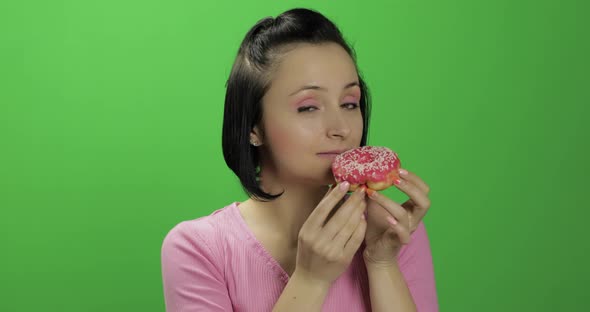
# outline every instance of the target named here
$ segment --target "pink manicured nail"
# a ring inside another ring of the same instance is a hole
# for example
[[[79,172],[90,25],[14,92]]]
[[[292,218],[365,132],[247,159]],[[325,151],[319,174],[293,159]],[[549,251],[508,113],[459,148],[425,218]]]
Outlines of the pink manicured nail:
[[[393,225],[396,225],[398,223],[397,220],[394,220],[396,219],[390,216],[389,216],[386,218],[389,223]]]
[[[349,182],[345,181],[341,183],[339,187],[340,187],[340,190],[345,191],[347,191],[349,188]]]
[[[406,176],[408,173],[408,171],[404,169],[399,169],[399,173],[404,176]]]
[[[394,184],[399,186],[401,184],[401,180],[399,179],[395,179],[394,182]]]

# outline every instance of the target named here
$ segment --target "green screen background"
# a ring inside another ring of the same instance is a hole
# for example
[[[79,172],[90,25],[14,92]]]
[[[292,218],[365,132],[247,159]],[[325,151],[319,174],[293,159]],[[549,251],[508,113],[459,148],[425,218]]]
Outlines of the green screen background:
[[[373,112],[369,144],[388,146],[398,152],[404,167],[416,173],[431,186],[432,206],[425,220],[431,242],[441,311],[582,311],[590,280],[586,219],[590,216],[587,204],[589,71],[588,1],[208,1],[69,1],[1,2],[0,92],[0,281],[0,311],[164,311],[159,250],[165,234],[179,222],[200,217],[245,197],[233,173],[225,165],[220,147],[225,85],[234,56],[245,33],[258,19],[298,6],[316,8],[336,22],[357,51],[360,68],[373,94]],[[408,198],[393,187],[385,193],[399,202]]]

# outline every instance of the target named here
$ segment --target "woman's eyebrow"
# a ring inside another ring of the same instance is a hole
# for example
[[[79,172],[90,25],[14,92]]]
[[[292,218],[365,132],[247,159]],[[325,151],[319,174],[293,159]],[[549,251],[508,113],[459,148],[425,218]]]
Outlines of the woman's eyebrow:
[[[322,87],[315,85],[306,85],[302,87],[293,92],[294,93],[289,94],[289,96],[292,96],[304,90],[313,90],[326,91],[328,90],[324,87]],[[360,86],[358,81],[353,81],[355,82],[351,82],[345,85],[343,89],[347,89],[356,86]]]

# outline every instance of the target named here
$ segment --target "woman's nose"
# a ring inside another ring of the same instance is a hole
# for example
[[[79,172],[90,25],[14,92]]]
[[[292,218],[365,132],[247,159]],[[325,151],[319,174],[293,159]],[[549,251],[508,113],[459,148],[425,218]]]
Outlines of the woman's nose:
[[[326,115],[326,119],[327,135],[330,137],[338,137],[345,138],[350,134],[351,130],[349,125],[347,121],[341,113],[333,111],[329,111]]]

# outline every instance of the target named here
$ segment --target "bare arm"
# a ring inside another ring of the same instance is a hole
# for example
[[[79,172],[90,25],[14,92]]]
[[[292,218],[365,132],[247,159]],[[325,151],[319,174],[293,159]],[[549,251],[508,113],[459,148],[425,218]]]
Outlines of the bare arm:
[[[396,261],[386,264],[373,264],[366,261],[366,266],[369,280],[371,307],[373,312],[395,312],[417,311],[412,296]]]
[[[311,280],[306,278],[302,275],[295,271],[279,298],[272,311],[274,312],[305,311],[313,312],[317,311],[320,312],[324,301],[329,289],[330,285],[326,283],[315,280]]]

